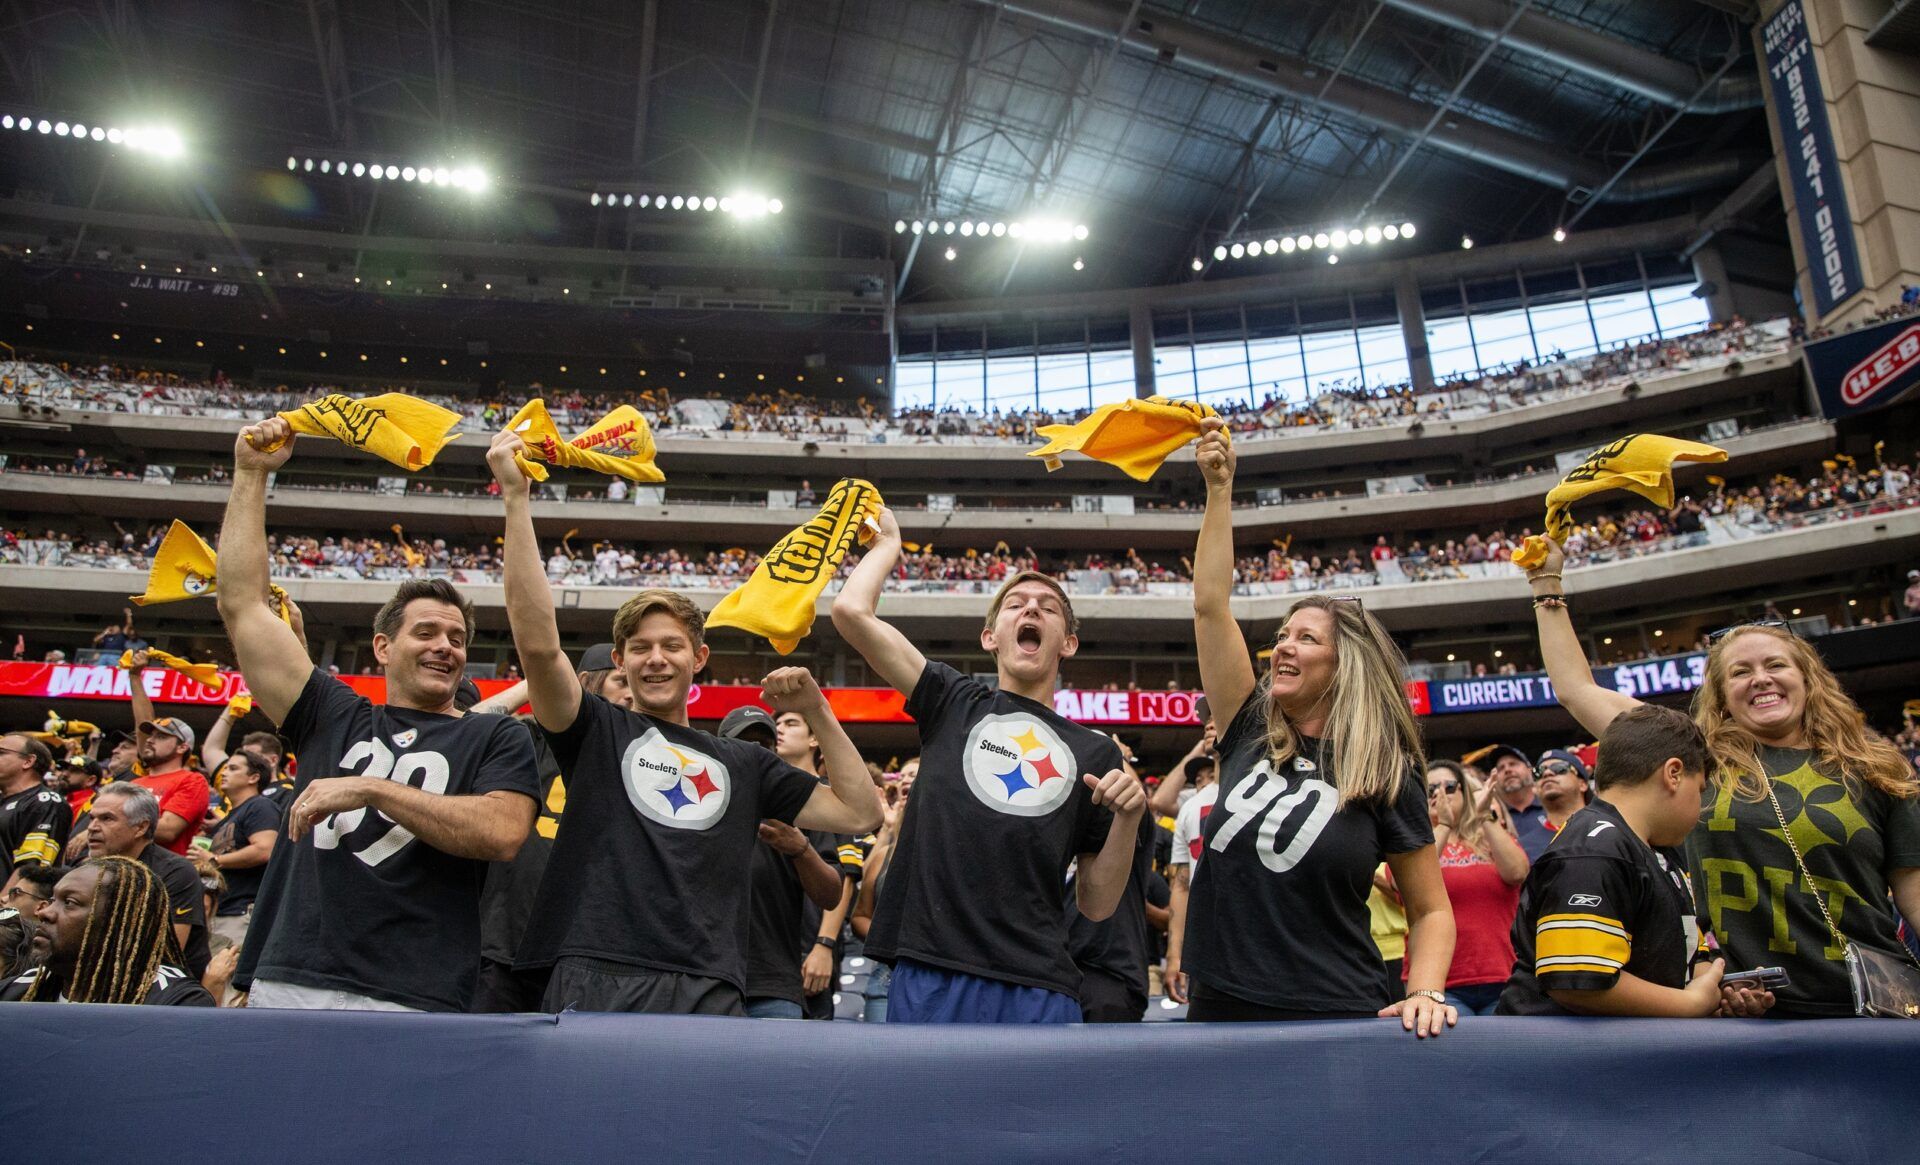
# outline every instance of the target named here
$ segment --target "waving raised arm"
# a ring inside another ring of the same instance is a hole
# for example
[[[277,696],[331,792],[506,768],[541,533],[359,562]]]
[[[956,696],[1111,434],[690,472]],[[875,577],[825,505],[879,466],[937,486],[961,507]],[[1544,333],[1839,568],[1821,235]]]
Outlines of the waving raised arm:
[[[1559,545],[1548,540],[1549,552],[1546,562],[1526,574],[1535,600],[1535,614],[1542,656],[1558,702],[1597,739],[1616,716],[1641,702],[1597,683],[1571,621],[1564,586],[1564,555]]]
[[[1257,683],[1252,659],[1230,607],[1235,568],[1231,510],[1236,457],[1222,420],[1209,417],[1195,454],[1206,485],[1206,505],[1193,563],[1194,618],[1199,667],[1203,687],[1218,724],[1232,720]]]
[[[878,516],[881,532],[872,542],[835,599],[830,613],[836,630],[884,680],[902,694],[910,697],[927,665],[924,656],[906,636],[879,617],[877,610],[884,584],[899,561],[902,548],[899,527],[890,509],[883,508]]]

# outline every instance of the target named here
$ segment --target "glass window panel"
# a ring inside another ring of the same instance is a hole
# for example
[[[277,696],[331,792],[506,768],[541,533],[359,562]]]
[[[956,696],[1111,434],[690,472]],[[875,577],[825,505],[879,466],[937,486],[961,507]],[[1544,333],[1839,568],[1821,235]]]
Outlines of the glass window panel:
[[[1569,357],[1587,356],[1595,350],[1593,331],[1589,324],[1585,306],[1582,302],[1531,308],[1534,331],[1543,360],[1553,360],[1556,353]]]
[[[1172,398],[1191,398],[1195,392],[1194,349],[1185,343],[1157,346],[1154,354],[1156,394]]]
[[[1468,326],[1465,317],[1455,317],[1437,320],[1430,319],[1427,330],[1430,358],[1433,364],[1436,379],[1444,380],[1450,377],[1474,373],[1478,366]]]
[[[1087,404],[1087,362],[1084,353],[1064,353],[1053,355],[1042,355],[1039,360],[1039,386],[1041,409],[1054,413],[1083,410]]]
[[[1407,356],[1400,328],[1395,326],[1362,328],[1358,333],[1361,355],[1364,360],[1367,381],[1370,386],[1395,385],[1407,382],[1410,378]]]
[[[1653,313],[1643,292],[1637,290],[1626,293],[1596,298],[1591,301],[1594,324],[1604,349],[1654,339],[1657,335]]]
[[[1133,358],[1130,350],[1095,352],[1092,357],[1092,398],[1095,406],[1126,400],[1134,396],[1134,381]]]
[[[1305,375],[1298,343],[1292,335],[1250,341],[1251,367],[1255,397],[1264,402],[1270,395],[1286,402],[1298,402],[1306,396]]]
[[[1216,403],[1248,400],[1249,394],[1246,349],[1239,340],[1200,345],[1195,352],[1196,371],[1195,382],[1198,397]]]
[[[934,408],[933,393],[933,364],[929,361],[902,362],[897,363],[895,373],[894,400],[896,408]]]
[[[983,398],[983,361],[977,357],[956,357],[937,361],[937,407],[941,409],[955,409],[979,412]]]
[[[1481,366],[1488,368],[1536,360],[1536,353],[1529,335],[1525,313],[1519,310],[1507,310],[1483,315],[1475,313],[1470,320]]]
[[[1305,339],[1307,378],[1310,392],[1316,394],[1339,383],[1349,386],[1357,379],[1359,372],[1358,360],[1352,333],[1349,329],[1309,334]]]
[[[1706,328],[1710,322],[1710,313],[1705,300],[1693,294],[1698,284],[1688,283],[1654,290],[1653,297],[1661,328],[1667,336],[1682,335]]]
[[[1004,411],[1030,409],[1034,402],[1035,380],[1034,362],[1032,356],[991,357],[987,362],[987,386],[989,407]]]

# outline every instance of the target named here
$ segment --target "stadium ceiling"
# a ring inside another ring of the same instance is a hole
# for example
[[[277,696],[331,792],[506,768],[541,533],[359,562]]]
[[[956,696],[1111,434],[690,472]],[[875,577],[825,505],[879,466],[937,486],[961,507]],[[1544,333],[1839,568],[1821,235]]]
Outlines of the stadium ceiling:
[[[893,260],[904,300],[919,302],[1122,287],[1212,277],[1212,249],[1223,241],[1360,221],[1419,223],[1418,250],[1546,236],[1559,224],[1614,225],[1709,208],[1769,161],[1747,6],[1739,0],[1009,0],[352,0],[104,0],[98,6],[14,0],[0,29],[0,101],[94,124],[164,115],[181,128],[199,170],[170,186],[101,151],[25,152],[17,138],[0,151],[0,193],[14,200],[340,233],[664,251],[716,248],[777,266],[779,254]],[[436,198],[285,170],[287,157],[429,158],[483,165],[494,181],[486,199]],[[755,227],[588,203],[600,191],[753,192],[783,198],[788,213]],[[1042,216],[1089,225],[1088,239],[1063,245],[896,234],[896,222],[1014,220]]]

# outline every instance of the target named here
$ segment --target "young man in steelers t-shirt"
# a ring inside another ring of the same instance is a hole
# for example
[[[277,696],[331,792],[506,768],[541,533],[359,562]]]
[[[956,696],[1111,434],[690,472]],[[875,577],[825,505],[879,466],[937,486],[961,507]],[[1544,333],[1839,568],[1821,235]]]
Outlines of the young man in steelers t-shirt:
[[[233,983],[251,991],[249,1006],[375,1010],[467,1010],[474,988],[480,953],[480,894],[488,862],[514,857],[535,820],[534,756],[526,731],[502,717],[466,716],[454,703],[474,625],[471,605],[445,580],[408,580],[374,617],[373,654],[385,670],[386,703],[377,705],[313,665],[296,633],[268,605],[269,566],[264,525],[266,480],[291,454],[294,437],[285,419],[275,418],[245,428],[235,443],[235,472],[220,539],[218,607],[257,708],[272,719],[302,762],[295,794],[264,876]]]
[[[1570,817],[1530,870],[1512,933],[1517,962],[1495,1011],[1501,1015],[1598,1015],[1684,1018],[1710,1016],[1721,1008],[1723,960],[1712,958],[1697,917],[1680,847],[1697,822],[1708,756],[1701,730],[1683,713],[1653,705],[1640,705],[1615,717],[1602,736],[1595,775],[1599,798]]]
[[[1138,780],[1127,774],[1113,740],[1056,716],[1051,703],[1061,661],[1078,649],[1071,604],[1054,579],[1026,571],[1008,579],[988,608],[980,643],[996,660],[999,682],[993,687],[928,659],[876,613],[881,592],[901,553],[900,533],[890,510],[881,512],[879,534],[832,606],[835,626],[888,683],[904,694],[921,736],[921,769],[868,937],[867,953],[893,965],[888,1020],[904,1022],[1079,1022],[1079,975],[1069,952],[1060,893],[1075,858],[1078,910],[1094,922],[1111,916],[1128,883],[1146,799]]]
[[[510,431],[497,436],[488,456],[505,504],[505,592],[509,617],[535,717],[567,779],[567,805],[515,965],[524,972],[552,968],[542,1006],[547,1010],[744,1014],[745,954],[749,924],[749,870],[761,820],[770,818],[806,829],[861,835],[879,825],[880,807],[862,760],[805,669],[779,668],[764,680],[764,697],[776,711],[801,714],[814,732],[831,776],[827,786],[756,745],[717,737],[688,727],[687,704],[692,681],[708,660],[702,612],[680,593],[644,590],[622,605],[613,622],[614,661],[629,680],[631,711],[584,692],[560,645],[552,598],[531,517],[528,480],[514,459],[524,442]]]

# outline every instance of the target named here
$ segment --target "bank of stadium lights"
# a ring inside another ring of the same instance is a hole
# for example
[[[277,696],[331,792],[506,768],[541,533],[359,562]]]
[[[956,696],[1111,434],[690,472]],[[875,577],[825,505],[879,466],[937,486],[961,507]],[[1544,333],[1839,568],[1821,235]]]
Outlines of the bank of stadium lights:
[[[1403,222],[1390,224],[1376,224],[1363,227],[1337,227],[1309,233],[1292,234],[1220,243],[1212,252],[1215,261],[1253,259],[1282,254],[1290,255],[1318,250],[1333,252],[1327,256],[1330,263],[1338,263],[1338,252],[1349,247],[1370,246],[1413,238],[1418,230],[1414,223]],[[1195,272],[1205,269],[1204,260],[1197,257],[1191,262]]]
[[[396,181],[431,186],[460,188],[476,194],[489,188],[491,180],[484,170],[477,166],[452,167],[427,165],[419,166],[360,161],[349,162],[337,159],[288,156],[285,167],[290,171],[374,180]]]
[[[1087,240],[1091,232],[1086,225],[1060,220],[1035,220],[1001,221],[932,219],[926,220],[902,220],[895,221],[894,227],[896,234],[951,236],[957,235],[963,238],[1008,238],[1044,243],[1063,243]]]
[[[737,219],[752,220],[783,213],[785,204],[780,198],[751,193],[740,193],[722,196],[712,195],[607,193],[595,192],[589,195],[589,204],[596,207],[633,208],[645,210],[727,214]]]
[[[142,126],[126,127],[91,125],[61,120],[37,119],[29,115],[2,114],[0,118],[0,129],[18,131],[119,146],[123,145],[135,151],[169,159],[185,155],[185,143],[178,131],[168,126]]]

